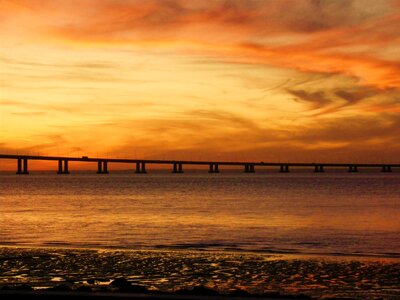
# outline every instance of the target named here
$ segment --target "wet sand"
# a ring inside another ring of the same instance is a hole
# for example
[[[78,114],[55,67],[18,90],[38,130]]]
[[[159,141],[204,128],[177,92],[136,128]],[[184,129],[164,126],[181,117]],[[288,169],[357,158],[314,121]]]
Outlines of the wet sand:
[[[396,259],[363,258],[351,257],[346,258],[336,257],[291,257],[280,255],[271,255],[247,253],[235,253],[199,251],[129,251],[41,248],[26,248],[4,247],[0,249],[0,285],[2,290],[30,288],[36,290],[52,288],[56,290],[74,291],[78,290],[100,292],[118,291],[120,287],[111,284],[116,278],[124,278],[129,284],[153,293],[176,293],[182,290],[189,290],[195,287],[204,287],[224,295],[241,290],[253,295],[297,295],[302,294],[314,297],[349,297],[365,299],[400,299],[400,261]]]

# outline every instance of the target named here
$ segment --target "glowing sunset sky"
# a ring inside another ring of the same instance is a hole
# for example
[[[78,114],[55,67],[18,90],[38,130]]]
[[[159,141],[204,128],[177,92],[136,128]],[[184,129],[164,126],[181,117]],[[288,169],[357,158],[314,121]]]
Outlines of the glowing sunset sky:
[[[352,0],[315,1],[297,0],[149,0],[0,0],[0,153],[88,156],[281,161],[319,161],[398,162],[400,150],[400,1]]]

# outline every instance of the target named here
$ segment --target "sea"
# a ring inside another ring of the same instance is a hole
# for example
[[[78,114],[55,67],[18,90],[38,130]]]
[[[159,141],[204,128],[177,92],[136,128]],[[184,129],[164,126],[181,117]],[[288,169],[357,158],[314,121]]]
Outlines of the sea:
[[[200,172],[179,174],[160,173],[135,175],[128,172],[116,172],[106,175],[79,172],[68,175],[56,175],[52,173],[42,173],[20,176],[13,174],[2,174],[0,178],[0,206],[1,220],[0,245],[81,247],[90,248],[155,249],[165,248],[186,249],[204,249],[242,251],[361,255],[400,255],[400,174],[369,173],[365,174],[329,173],[254,174],[234,173],[209,174]]]
[[[313,261],[333,257],[340,262],[373,260],[391,262],[388,278],[400,274],[400,172],[384,173],[374,171],[351,173],[339,170],[322,173],[314,173],[307,170],[289,173],[263,172],[248,174],[233,170],[214,174],[199,170],[188,171],[182,174],[174,174],[161,170],[144,174],[135,174],[130,171],[114,171],[109,174],[97,174],[87,171],[77,171],[67,175],[57,175],[53,172],[33,172],[29,175],[17,175],[7,172],[0,173],[0,247],[4,247],[3,256],[12,249],[66,251],[91,251],[105,254],[110,259],[129,252],[133,260],[156,255],[164,258],[181,258],[187,268],[188,262],[182,258],[195,257],[196,264],[203,261],[205,267],[223,261],[224,255],[236,257],[234,261],[257,261],[257,268],[249,267],[250,272],[263,273],[256,257],[273,257],[288,261],[288,259]],[[22,275],[15,271],[2,276],[3,283]],[[119,269],[117,276],[135,276],[131,269],[125,273]],[[156,276],[169,280],[170,273],[160,274]],[[143,275],[141,284],[150,278]],[[400,289],[393,293],[400,296]],[[86,272],[84,278],[89,278],[90,274]],[[158,287],[153,281],[150,286]]]

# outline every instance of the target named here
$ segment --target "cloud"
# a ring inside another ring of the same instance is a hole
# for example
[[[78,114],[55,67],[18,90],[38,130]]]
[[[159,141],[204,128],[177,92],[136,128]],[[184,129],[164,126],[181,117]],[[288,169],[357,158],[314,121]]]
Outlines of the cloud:
[[[131,119],[116,118],[111,122],[61,127],[54,127],[55,134],[43,134],[31,136],[32,144],[16,150],[20,153],[50,153],[64,155],[84,155],[97,156],[99,152],[110,157],[166,158],[171,159],[208,159],[282,161],[295,161],[382,162],[396,162],[400,148],[400,116],[395,113],[385,113],[329,118],[319,118],[305,124],[284,128],[270,124],[254,122],[251,117],[223,110],[189,110],[173,118]],[[11,149],[10,145],[2,144],[2,149]]]
[[[150,49],[173,49],[187,54],[200,53],[216,57],[223,61],[262,64],[294,69],[304,72],[338,73],[359,78],[361,84],[382,88],[400,88],[400,80],[397,75],[400,69],[399,59],[388,59],[380,54],[381,49],[399,47],[400,25],[400,8],[391,1],[353,0],[335,0],[264,1],[254,0],[249,1],[227,0],[205,1],[162,0],[138,1],[134,0],[122,1],[98,0],[94,6],[93,1],[46,1],[5,0],[4,10],[19,11],[27,16],[28,20],[38,26],[31,26],[36,32],[47,36],[51,40],[63,43],[91,44],[95,45],[129,44]]]
[[[46,114],[46,112],[42,111],[33,111],[29,112],[15,112],[11,113],[12,115],[21,116],[27,117],[42,116]]]
[[[218,0],[206,3],[199,0],[188,1],[178,0],[120,1],[103,0],[97,1],[95,6],[92,1],[79,0],[82,10],[76,11],[74,15],[64,14],[60,10],[75,10],[77,1],[62,2],[58,1],[46,1],[49,5],[41,6],[43,1],[21,1],[17,1],[21,8],[28,6],[36,12],[45,11],[50,11],[69,17],[59,21],[59,26],[76,34],[97,36],[130,31],[136,33],[141,30],[157,30],[160,37],[169,29],[185,29],[194,25],[214,25],[233,26],[259,33],[282,31],[312,32],[362,24],[366,22],[389,14],[392,7],[389,1],[357,0],[322,1],[308,0],[302,0],[294,2],[290,0],[272,1],[266,1],[252,0],[248,1],[228,0]],[[84,30],[80,33],[74,31],[79,28]],[[160,26],[164,27],[163,32],[159,31]]]
[[[343,80],[343,78],[333,77],[331,78],[326,78],[321,82],[316,81],[311,78],[306,78],[298,83],[282,87],[283,91],[294,97],[294,101],[304,104],[308,112],[312,112],[312,116],[333,115],[338,112],[344,112],[352,110],[353,114],[357,112],[397,112],[400,104],[400,91],[396,89],[387,89],[383,90],[375,88],[355,85],[352,81]]]
[[[1,99],[0,101],[0,105],[3,106],[16,106],[25,105],[25,103],[21,102],[21,101]]]
[[[371,89],[365,89],[367,90],[362,90],[351,92],[352,91],[340,90],[336,91],[335,94],[342,99],[346,101],[346,105],[352,105],[356,104],[364,99],[369,97],[375,95],[375,92]]]
[[[123,156],[128,156],[138,152],[150,158],[165,157],[180,159],[216,159],[220,154],[225,159],[241,160],[286,161],[320,161],[365,162],[369,161],[380,162],[396,162],[400,145],[400,117],[395,114],[387,114],[337,118],[333,119],[318,119],[307,125],[301,125],[287,130],[275,128],[266,124],[260,125],[255,129],[251,120],[224,112],[219,112],[212,117],[205,119],[199,119],[191,118],[193,112],[189,112],[188,118],[177,122],[170,120],[155,120],[140,122],[143,130],[143,136],[133,136],[127,137],[124,143],[109,152]],[[156,141],[149,137],[156,132],[160,132],[160,138]],[[133,122],[127,121],[126,127],[135,127],[139,122]],[[226,119],[229,119],[231,123],[227,124]],[[223,123],[225,128],[220,128]]]
[[[310,105],[312,110],[322,108],[328,105],[332,104],[333,101],[327,97],[323,91],[312,92],[308,92],[303,90],[288,90],[288,92],[294,96],[301,101],[302,101]]]
[[[8,120],[31,114],[35,115],[36,129],[44,130],[43,136],[31,135],[22,144],[21,148],[55,150],[58,144],[71,151],[78,151],[83,144],[90,150],[99,149],[113,153],[130,153],[139,148],[143,155],[170,153],[176,150],[211,157],[218,152],[227,155],[253,155],[256,159],[278,158],[283,155],[319,157],[317,151],[326,151],[342,159],[356,148],[360,157],[369,159],[360,152],[363,147],[369,153],[381,151],[392,157],[398,148],[399,124],[396,115],[400,114],[400,63],[398,55],[400,44],[400,6],[398,1],[346,0],[286,0],[274,1],[252,0],[217,0],[213,1],[155,0],[144,1],[134,0],[2,0],[0,4],[0,33],[7,43],[0,49],[2,86],[7,93],[0,100],[8,132],[15,132]],[[20,141],[27,136],[20,132]],[[43,111],[47,117],[39,120]],[[54,134],[63,139],[55,139]]]
[[[388,61],[375,55],[372,51],[357,51],[344,49],[349,46],[353,48],[373,48],[397,44],[400,30],[390,29],[393,23],[400,23],[400,11],[394,17],[384,4],[382,9],[366,10],[360,4],[352,1],[348,9],[343,9],[345,5],[336,1],[298,1],[299,5],[292,5],[293,2],[279,5],[274,2],[264,2],[256,1],[241,5],[236,1],[216,2],[220,5],[210,5],[206,7],[185,7],[177,2],[166,1],[153,3],[139,19],[127,12],[127,20],[121,22],[119,8],[114,8],[119,13],[111,16],[111,22],[106,22],[107,31],[102,31],[103,26],[97,23],[92,25],[79,23],[76,32],[68,29],[64,32],[67,38],[70,33],[78,34],[70,38],[88,40],[100,38],[110,42],[131,42],[146,45],[146,41],[152,40],[165,47],[178,47],[195,51],[199,50],[209,54],[220,56],[221,60],[270,65],[296,69],[303,72],[312,72],[339,73],[360,78],[361,83],[381,88],[400,87],[400,80],[397,75],[400,68],[400,62]],[[292,43],[275,44],[274,40],[278,34],[288,36],[288,40],[295,39]],[[278,20],[270,14],[274,11],[280,16]],[[130,8],[137,12],[137,3]],[[110,24],[117,24],[115,28],[110,28]],[[212,35],[206,34],[211,30],[215,33]],[[85,24],[89,32],[85,34]],[[378,31],[375,27],[384,29]],[[304,31],[309,36],[303,36]],[[158,30],[162,27],[163,31]]]
[[[374,87],[382,89],[394,87],[395,88],[400,88],[400,79],[394,75],[398,73],[400,67],[400,63],[386,60],[366,55],[335,53],[323,53],[324,48],[318,49],[308,49],[302,45],[295,45],[276,47],[271,47],[253,43],[244,43],[237,48],[242,51],[237,51],[243,56],[242,61],[250,63],[272,65],[296,70],[307,73],[315,73],[342,74],[346,76],[351,76],[359,79],[360,84]],[[238,61],[241,58],[237,57]]]
[[[395,113],[385,113],[378,117],[375,115],[351,117],[340,117],[322,122],[320,121],[314,124],[315,126],[310,125],[306,130],[300,132],[296,139],[303,142],[308,143],[327,141],[339,141],[346,142],[356,147],[366,147],[370,141],[380,140],[385,142],[379,143],[379,147],[389,147],[393,145],[400,147],[400,141],[398,138],[400,135],[400,116]]]

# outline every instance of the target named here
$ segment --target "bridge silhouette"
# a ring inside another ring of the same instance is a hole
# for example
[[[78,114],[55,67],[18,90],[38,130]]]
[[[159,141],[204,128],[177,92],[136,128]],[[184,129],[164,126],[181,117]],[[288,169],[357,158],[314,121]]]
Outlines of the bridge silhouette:
[[[0,159],[11,159],[16,160],[17,174],[29,174],[28,165],[28,160],[41,161],[54,161],[58,162],[58,174],[69,174],[69,162],[90,162],[97,163],[97,174],[109,174],[108,163],[118,163],[133,164],[135,173],[142,174],[147,173],[146,165],[171,165],[172,169],[172,173],[184,173],[183,166],[192,165],[192,166],[207,165],[210,173],[220,173],[220,166],[242,166],[245,173],[255,173],[257,167],[277,167],[277,170],[282,173],[288,173],[293,168],[310,167],[315,173],[323,173],[327,167],[338,168],[346,168],[351,173],[359,172],[359,168],[374,168],[384,172],[392,172],[392,168],[400,168],[400,164],[392,164],[372,163],[368,164],[358,163],[300,163],[278,162],[241,162],[219,161],[199,161],[177,160],[161,160],[139,159],[96,158],[84,156],[80,157],[46,156],[16,155],[0,154]]]

